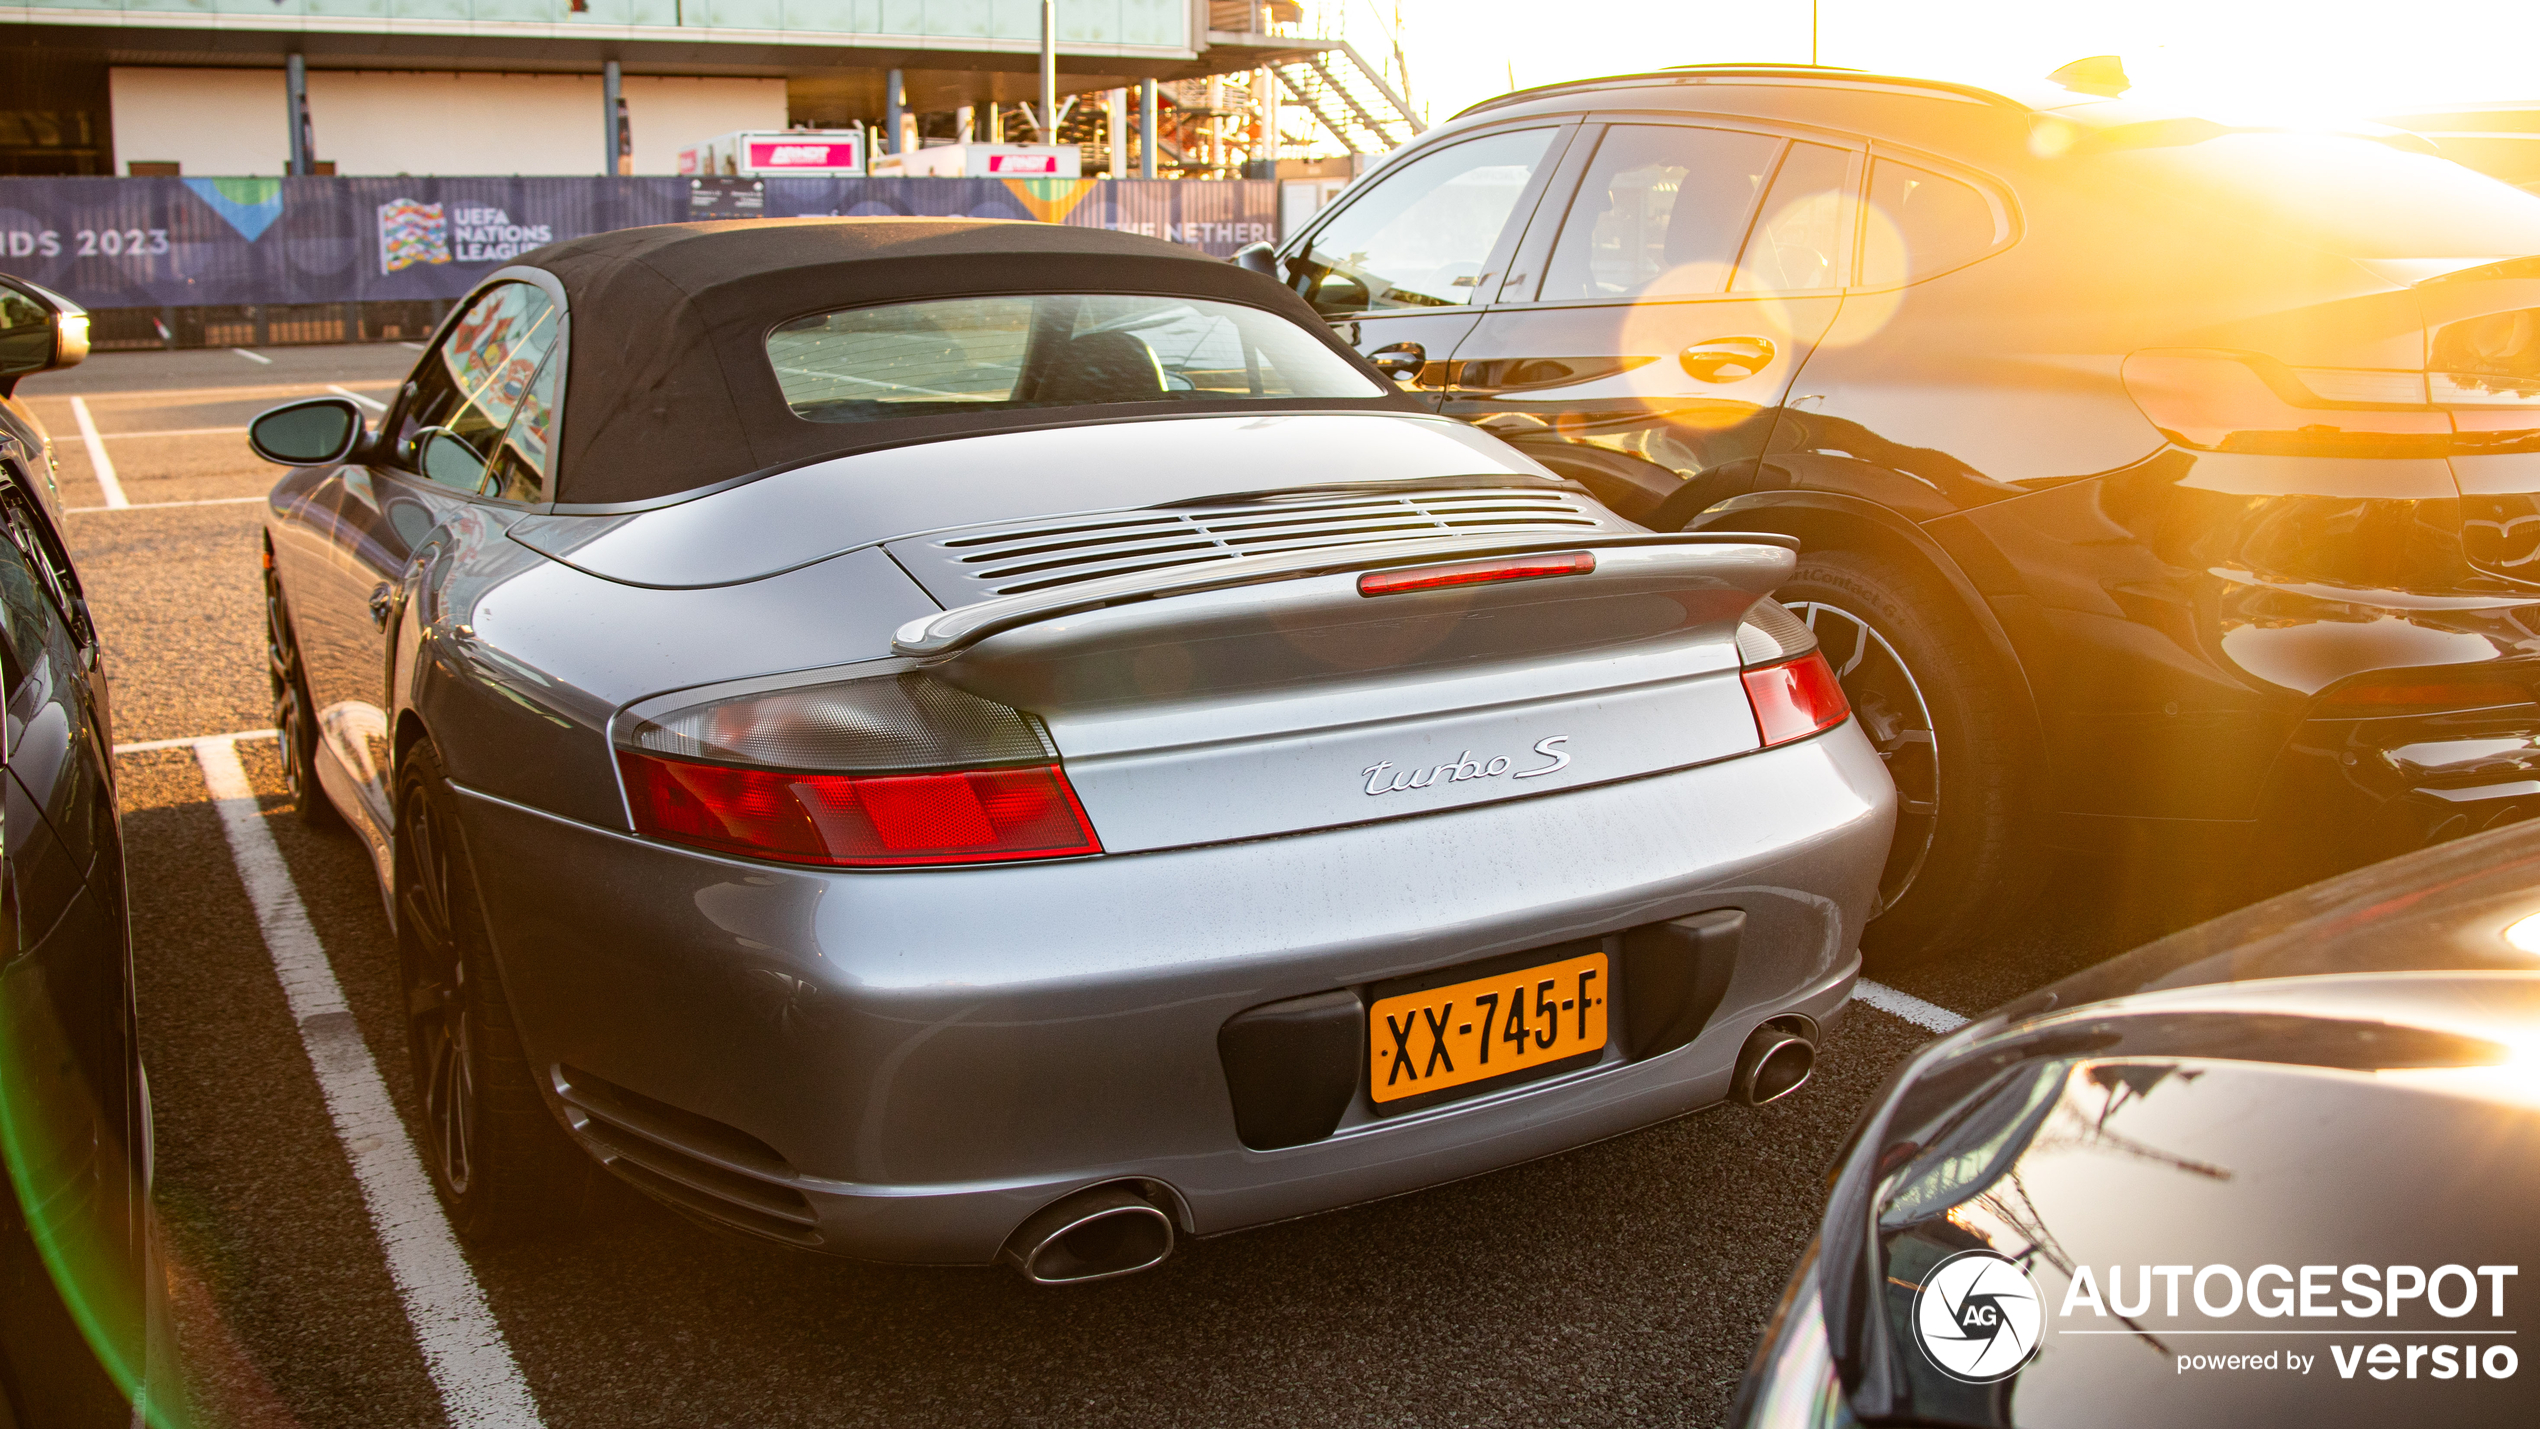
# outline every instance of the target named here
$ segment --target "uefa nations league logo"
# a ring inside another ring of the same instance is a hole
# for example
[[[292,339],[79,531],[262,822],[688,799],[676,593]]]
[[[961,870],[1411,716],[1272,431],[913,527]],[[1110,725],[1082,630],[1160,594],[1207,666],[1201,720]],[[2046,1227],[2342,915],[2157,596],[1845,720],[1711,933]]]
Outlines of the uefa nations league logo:
[[[1916,1299],[1912,1322],[1914,1337],[1934,1364],[1956,1380],[1990,1384],[2018,1371],[2036,1351],[2044,1313],[2035,1286],[2025,1270],[2012,1260],[1988,1250],[1970,1250],[1945,1259],[1926,1276]]]

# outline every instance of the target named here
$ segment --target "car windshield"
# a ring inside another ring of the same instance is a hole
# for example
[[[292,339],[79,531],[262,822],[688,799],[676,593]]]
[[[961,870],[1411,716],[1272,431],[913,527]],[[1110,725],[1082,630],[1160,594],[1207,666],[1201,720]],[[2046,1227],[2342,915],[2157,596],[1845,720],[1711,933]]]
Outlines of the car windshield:
[[[792,411],[814,422],[848,422],[952,413],[1117,403],[1257,399],[1365,399],[1384,395],[1382,387],[1315,335],[1276,314],[1231,303],[1146,295],[1043,294],[961,298],[854,308],[792,320],[770,332],[766,350]]]

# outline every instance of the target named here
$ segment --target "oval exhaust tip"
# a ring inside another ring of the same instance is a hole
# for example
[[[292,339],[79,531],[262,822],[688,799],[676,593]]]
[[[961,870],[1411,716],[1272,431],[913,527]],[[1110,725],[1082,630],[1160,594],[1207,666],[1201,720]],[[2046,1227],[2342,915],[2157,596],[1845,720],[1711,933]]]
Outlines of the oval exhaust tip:
[[[1733,1082],[1733,1096],[1746,1105],[1763,1105],[1790,1094],[1806,1083],[1814,1069],[1815,1049],[1811,1041],[1786,1027],[1769,1023],[1757,1027],[1747,1038],[1738,1057]]]
[[[1035,1284],[1056,1285],[1085,1283],[1137,1272],[1160,1264],[1173,1250],[1175,1233],[1172,1217],[1131,1186],[1114,1184],[1088,1188],[1061,1199],[1026,1221],[1007,1241],[1000,1257]]]

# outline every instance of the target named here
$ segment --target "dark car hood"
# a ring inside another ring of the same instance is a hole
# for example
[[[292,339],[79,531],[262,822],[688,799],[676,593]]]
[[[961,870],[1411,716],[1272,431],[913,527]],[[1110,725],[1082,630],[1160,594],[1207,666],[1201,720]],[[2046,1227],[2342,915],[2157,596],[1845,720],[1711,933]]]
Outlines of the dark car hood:
[[[1273,413],[1084,423],[916,443],[803,465],[661,508],[621,515],[525,517],[510,528],[512,539],[597,576],[653,587],[706,587],[757,579],[890,538],[987,522],[1178,503],[1247,493],[1392,483],[1453,482],[1476,486],[1536,486],[1577,490],[1498,439],[1457,421],[1392,413]]]
[[[1854,1407],[1868,1417],[1980,1425],[2529,1423],[2532,1388],[2524,1365],[2540,1295],[2519,1270],[2540,1254],[2540,928],[2540,824],[2523,824],[2423,851],[2296,891],[2167,937],[2002,1007],[1927,1047],[1898,1071],[1848,1148],[1825,1223],[1820,1279],[1828,1337]],[[2018,1264],[1984,1290],[2034,1296],[2036,1354],[2007,1378],[1950,1375],[1927,1343],[1921,1296],[1965,1292],[1969,1272],[1996,1254]],[[2401,1314],[2359,1314],[2396,1265],[2439,1278],[2450,1315],[2412,1297]],[[2459,1354],[2473,1345],[2513,1373],[2469,1379]],[[2143,1303],[2143,1267],[2180,1266],[2176,1314],[2163,1277]],[[2251,1309],[2253,1276],[2269,1309],[2293,1293],[2291,1315]]]
[[[1997,1425],[2526,1422],[2532,1393],[2518,1360],[2540,1324],[2540,1288],[2481,1267],[2540,1266],[2540,1231],[2529,1211],[2540,1194],[2540,972],[2335,974],[2146,992],[2025,1023],[1997,1036],[1948,1042],[1891,1103],[1877,1139],[1874,1192],[1847,1199],[1864,1214],[1868,1254],[1845,1302],[1872,1311],[1851,1355],[1887,1412],[1921,1422]],[[2391,1278],[2413,1289],[2419,1275],[2438,1280],[2439,1308],[2415,1295],[2398,1314],[2357,1315]],[[1971,1316],[1970,1336],[1993,1335],[1991,1362],[1943,1332]],[[2457,1356],[2474,1348],[2510,1375],[2467,1379]],[[2161,1267],[2185,1267],[2172,1305]]]

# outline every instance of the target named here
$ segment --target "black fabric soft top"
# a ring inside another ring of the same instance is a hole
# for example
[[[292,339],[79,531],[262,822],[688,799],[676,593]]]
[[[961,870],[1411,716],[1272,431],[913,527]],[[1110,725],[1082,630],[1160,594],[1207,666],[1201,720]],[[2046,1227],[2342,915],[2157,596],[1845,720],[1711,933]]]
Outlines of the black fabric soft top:
[[[619,230],[547,245],[518,260],[552,275],[565,288],[571,325],[562,432],[551,491],[558,505],[581,507],[649,501],[803,461],[919,440],[1074,420],[1102,420],[1159,413],[1296,409],[1424,410],[1365,365],[1296,294],[1264,276],[1162,241],[1112,231],[1014,221],[850,217],[695,223]],[[770,330],[789,319],[870,303],[989,293],[1155,293],[1239,302],[1290,318],[1368,372],[1385,393],[1368,399],[1222,400],[1152,402],[828,423],[803,420],[787,405],[763,345]]]

